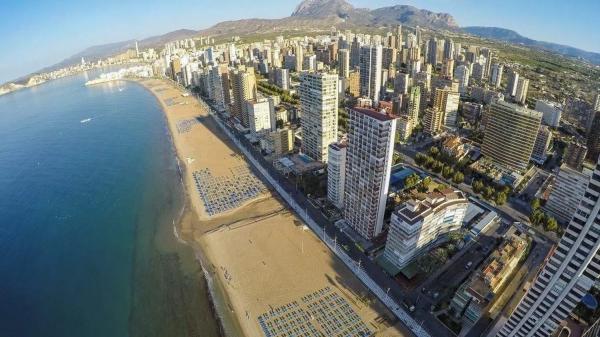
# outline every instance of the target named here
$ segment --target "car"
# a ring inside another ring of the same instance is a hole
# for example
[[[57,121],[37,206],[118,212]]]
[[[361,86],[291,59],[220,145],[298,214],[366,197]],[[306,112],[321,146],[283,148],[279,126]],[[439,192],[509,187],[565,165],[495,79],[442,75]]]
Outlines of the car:
[[[465,269],[469,270],[467,269],[471,268],[472,264],[473,264],[472,261],[470,261],[466,264]]]

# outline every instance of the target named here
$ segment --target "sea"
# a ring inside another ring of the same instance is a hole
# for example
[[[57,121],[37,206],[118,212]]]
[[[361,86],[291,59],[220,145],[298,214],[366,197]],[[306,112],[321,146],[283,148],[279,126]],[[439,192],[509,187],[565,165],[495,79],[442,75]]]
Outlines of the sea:
[[[0,96],[0,337],[56,337],[219,336],[219,327],[211,308],[206,280],[191,248],[177,240],[174,225],[181,215],[185,200],[175,153],[161,108],[153,95],[136,83],[118,82],[85,87],[86,80],[97,77],[98,72],[89,72],[53,81],[41,85]]]

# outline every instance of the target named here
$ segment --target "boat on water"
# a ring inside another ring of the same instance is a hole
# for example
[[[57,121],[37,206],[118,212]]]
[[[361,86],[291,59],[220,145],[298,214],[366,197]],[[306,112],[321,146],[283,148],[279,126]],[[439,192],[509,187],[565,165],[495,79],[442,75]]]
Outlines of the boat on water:
[[[81,123],[86,123],[91,121],[93,119],[91,118],[86,118],[88,119],[84,119],[79,122]]]

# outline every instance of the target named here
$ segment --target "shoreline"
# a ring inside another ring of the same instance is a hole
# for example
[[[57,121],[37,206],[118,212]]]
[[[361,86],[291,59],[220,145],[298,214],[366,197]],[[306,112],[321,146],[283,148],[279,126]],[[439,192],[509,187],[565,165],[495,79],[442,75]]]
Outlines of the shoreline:
[[[396,322],[394,317],[361,282],[343,262],[337,258],[303,222],[259,174],[245,156],[220,128],[216,120],[193,95],[185,95],[181,87],[165,79],[126,79],[141,85],[159,101],[168,127],[169,135],[178,160],[178,168],[185,195],[185,207],[180,221],[176,222],[173,235],[187,243],[194,251],[208,285],[209,298],[217,314],[215,318],[226,336],[260,336],[270,333],[261,320],[267,319],[278,307],[288,307],[294,303],[303,303],[308,296],[326,291],[342,299],[336,304],[328,304],[316,314],[342,309],[334,306],[345,303],[353,323],[338,325],[335,329],[351,329],[344,332],[369,330],[377,336],[410,336]],[[303,323],[306,328],[316,323],[322,334],[331,329],[326,315],[315,323],[310,320]],[[254,193],[244,192],[248,186]]]
[[[123,78],[118,81],[134,83],[141,86],[153,96],[159,104],[161,108],[163,120],[167,129],[170,142],[170,146],[175,154],[178,170],[179,179],[184,195],[184,202],[177,219],[173,219],[173,234],[178,242],[189,246],[193,251],[196,261],[202,270],[203,276],[208,285],[206,294],[213,317],[218,324],[221,336],[226,337],[246,337],[243,333],[234,314],[229,310],[224,310],[225,307],[231,308],[231,302],[223,288],[215,281],[214,272],[208,269],[207,266],[213,264],[207,260],[206,253],[198,243],[184,239],[182,232],[182,225],[188,218],[192,218],[188,221],[201,221],[193,208],[189,189],[185,182],[185,177],[187,170],[185,164],[185,160],[176,145],[174,137],[177,131],[173,130],[167,114],[167,107],[151,88],[146,85],[142,79]]]

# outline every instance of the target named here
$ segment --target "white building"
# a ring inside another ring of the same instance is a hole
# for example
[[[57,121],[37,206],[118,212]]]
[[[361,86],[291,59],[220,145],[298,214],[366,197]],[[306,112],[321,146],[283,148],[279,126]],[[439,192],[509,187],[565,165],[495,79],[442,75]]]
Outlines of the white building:
[[[542,165],[546,161],[547,157],[547,151],[549,147],[552,140],[552,133],[549,128],[549,127],[544,125],[540,125],[536,139],[534,145],[531,156],[531,160],[537,164]]]
[[[446,191],[429,193],[423,200],[409,200],[392,213],[390,228],[383,257],[400,270],[412,262],[417,256],[422,254],[435,245],[442,242],[447,238],[447,234],[461,228],[469,203],[461,191],[445,190]]]
[[[248,113],[249,123],[249,128],[253,134],[265,134],[271,131],[271,122],[270,105],[268,99],[261,98],[261,99],[252,100],[246,101],[246,108]]]
[[[375,102],[379,102],[381,88],[382,58],[382,46],[380,45],[375,46],[371,45],[367,45],[360,48],[359,64],[360,70],[359,72],[360,76],[360,90],[361,96],[367,97],[371,99]]]
[[[348,224],[366,239],[371,239],[379,234],[382,229],[392,163],[396,125],[396,117],[368,108],[349,108],[349,124],[344,201],[344,217]]]
[[[591,171],[587,170],[583,172],[578,171],[563,163],[556,177],[548,200],[544,206],[544,210],[550,215],[554,217],[558,222],[565,225],[569,223],[578,206],[580,201],[584,194],[590,179]]]
[[[338,76],[335,74],[317,73],[302,73],[300,79],[301,83],[299,87],[301,121],[302,131],[302,152],[317,161],[327,162],[327,153],[329,144],[337,142],[338,124]]]
[[[542,119],[542,123],[555,128],[559,126],[562,113],[562,108],[560,104],[556,102],[553,102],[545,100],[536,100],[535,110],[543,113]]]
[[[501,64],[495,63],[491,66],[491,70],[490,83],[494,88],[499,88],[501,84],[503,72],[503,65]]]
[[[339,73],[338,74],[340,77],[347,78],[349,77],[350,67],[350,51],[347,49],[340,49],[338,52],[338,69]]]
[[[537,276],[534,282],[496,336],[501,337],[532,336],[547,337],[552,335],[557,329],[562,321],[569,316],[575,307],[594,284],[600,275],[600,256],[598,252],[600,245],[600,222],[598,218],[600,207],[600,164],[597,164],[583,197],[556,249],[552,253]]]
[[[459,85],[459,92],[462,94],[466,94],[468,90],[469,81],[470,77],[470,72],[469,68],[465,65],[460,65],[455,68],[454,75],[454,79],[458,81]]]
[[[345,168],[346,162],[347,145],[343,143],[334,143],[329,145],[327,169],[328,173],[327,178],[327,197],[334,205],[340,209],[343,208],[344,202],[344,191],[346,172]]]

